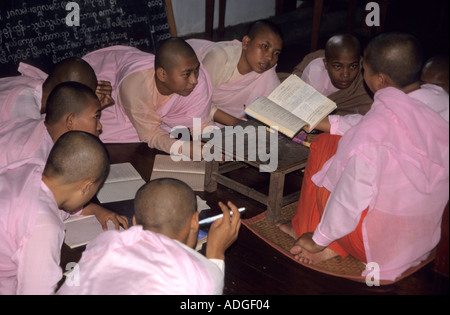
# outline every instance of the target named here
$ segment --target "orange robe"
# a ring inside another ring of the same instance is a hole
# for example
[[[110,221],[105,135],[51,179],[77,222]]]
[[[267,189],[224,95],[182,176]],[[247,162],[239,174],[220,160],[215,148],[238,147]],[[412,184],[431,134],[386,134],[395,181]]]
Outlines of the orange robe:
[[[335,154],[341,137],[342,136],[332,135],[325,133],[320,135],[312,142],[308,162],[304,174],[299,201],[295,214],[292,220],[292,224],[298,237],[307,232],[314,232],[320,221],[330,194],[326,188],[316,186],[311,179],[313,175],[320,171],[324,163]],[[362,235],[362,223],[367,213],[367,208],[362,214],[358,227],[355,231],[340,239],[330,244],[328,247],[341,256],[345,257],[349,254],[361,261],[366,262],[366,258]]]

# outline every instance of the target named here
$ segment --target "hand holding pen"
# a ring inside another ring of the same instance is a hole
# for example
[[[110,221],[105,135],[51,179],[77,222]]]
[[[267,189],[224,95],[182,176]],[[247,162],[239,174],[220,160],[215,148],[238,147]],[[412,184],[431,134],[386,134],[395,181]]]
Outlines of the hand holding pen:
[[[203,219],[199,221],[199,225],[212,223],[219,219],[223,217],[223,213],[214,216]],[[240,208],[239,207],[238,211],[241,212],[245,211],[247,209],[244,207]],[[234,212],[230,211],[230,215],[234,214],[232,213]]]
[[[223,213],[221,218],[216,219],[212,224],[209,230],[206,251],[206,257],[210,259],[225,259],[225,251],[237,238],[241,223],[240,214],[239,210],[232,202],[228,202],[226,205],[219,201],[219,205]],[[233,216],[230,215],[230,209]]]

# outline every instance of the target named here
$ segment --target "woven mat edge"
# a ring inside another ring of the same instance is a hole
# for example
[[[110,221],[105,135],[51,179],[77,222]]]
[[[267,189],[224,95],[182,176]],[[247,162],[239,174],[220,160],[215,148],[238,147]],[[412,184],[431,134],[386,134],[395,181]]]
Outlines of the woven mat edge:
[[[293,255],[277,244],[269,240],[258,234],[256,230],[251,227],[251,224],[259,221],[264,219],[267,215],[267,210],[258,215],[248,219],[242,220],[242,224],[247,227],[250,231],[269,245],[274,248],[281,253],[295,262],[305,267],[316,271],[325,274],[341,278],[343,278],[359,282],[365,282],[366,278],[363,276],[354,276],[335,273],[316,266],[315,265],[307,264],[297,261],[293,256]],[[382,285],[388,285],[393,284],[401,280],[414,273],[435,259],[435,254],[436,250],[434,250],[430,253],[429,257],[416,266],[410,268],[404,272],[401,276],[394,280],[381,280],[380,283]]]
[[[242,225],[243,224],[258,237],[281,253],[295,262],[303,266],[321,273],[343,278],[349,279],[355,281],[361,282],[365,282],[365,277],[361,276],[354,276],[335,273],[329,271],[325,269],[318,267],[314,265],[304,263],[296,260],[293,255],[277,244],[269,240],[258,234],[256,230],[251,227],[251,224],[263,220],[266,216],[268,212],[264,212],[256,216],[242,221]]]

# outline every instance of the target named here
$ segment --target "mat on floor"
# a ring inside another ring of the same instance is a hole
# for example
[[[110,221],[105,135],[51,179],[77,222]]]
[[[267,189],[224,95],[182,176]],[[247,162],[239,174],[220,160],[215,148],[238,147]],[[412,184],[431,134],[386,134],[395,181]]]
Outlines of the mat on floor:
[[[362,282],[367,281],[361,274],[366,268],[364,263],[356,259],[350,255],[345,258],[338,256],[313,265],[306,264],[295,260],[289,251],[294,244],[295,240],[290,236],[279,229],[275,223],[266,220],[266,211],[259,215],[249,219],[243,220],[243,224],[259,237],[271,246],[296,262],[308,268],[327,274],[352,280]],[[435,256],[434,250],[429,258],[417,266],[409,269],[400,277],[393,281],[381,281],[380,284],[385,285],[394,283],[410,275],[433,260]],[[298,203],[294,203],[283,207],[281,215],[281,221],[290,221],[294,214]]]

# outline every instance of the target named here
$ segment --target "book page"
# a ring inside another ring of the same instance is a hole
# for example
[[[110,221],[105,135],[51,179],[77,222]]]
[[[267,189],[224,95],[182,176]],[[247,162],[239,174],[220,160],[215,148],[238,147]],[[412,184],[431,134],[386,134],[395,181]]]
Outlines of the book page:
[[[69,219],[65,221],[65,225],[66,229],[65,238],[64,242],[71,248],[76,248],[88,244],[92,239],[98,235],[103,232],[103,230],[100,223],[94,215],[87,216],[80,216],[74,219]],[[110,221],[107,221],[108,230],[115,230],[114,224]],[[123,228],[120,229],[123,230]]]
[[[100,202],[103,203],[113,202],[127,200],[133,200],[137,191],[145,182],[137,171],[132,165],[133,164],[126,162],[128,163],[111,164],[110,172],[104,184],[97,193],[97,197]]]
[[[131,200],[135,199],[136,192],[140,189],[139,188],[145,184],[145,182],[141,177],[141,179],[125,181],[105,183],[102,187],[97,194],[97,198],[100,203],[107,203],[127,200]]]
[[[319,122],[336,108],[336,104],[295,75],[291,75],[278,87],[270,94],[268,98],[279,105],[303,120],[309,125],[308,129],[312,130]]]
[[[291,75],[271,93],[268,97],[270,100],[281,106],[291,112],[298,106],[299,100],[303,100],[309,97],[314,93],[315,89],[309,89],[305,82],[296,76],[295,75]]]
[[[246,108],[245,112],[249,115],[262,122],[272,127],[278,127],[278,131],[283,133],[290,137],[294,137],[297,132],[308,123],[302,119],[291,113],[286,109],[278,105],[269,99],[264,97],[260,97]]]
[[[210,209],[210,208],[205,200],[204,200],[199,196],[197,194],[196,198],[197,202],[197,210],[199,213],[203,210]]]
[[[109,183],[114,182],[141,179],[140,175],[137,171],[131,164],[132,163],[120,163],[118,164],[111,164],[110,168],[110,172],[105,182],[105,183]]]
[[[153,167],[153,171],[164,171],[177,172],[197,174],[205,174],[205,161],[173,161],[170,155],[156,154],[155,159]]]
[[[153,171],[150,180],[153,180],[163,178],[173,178],[182,181],[190,186],[192,190],[197,191],[204,191],[204,188],[205,174],[197,174],[177,172],[163,171]]]

